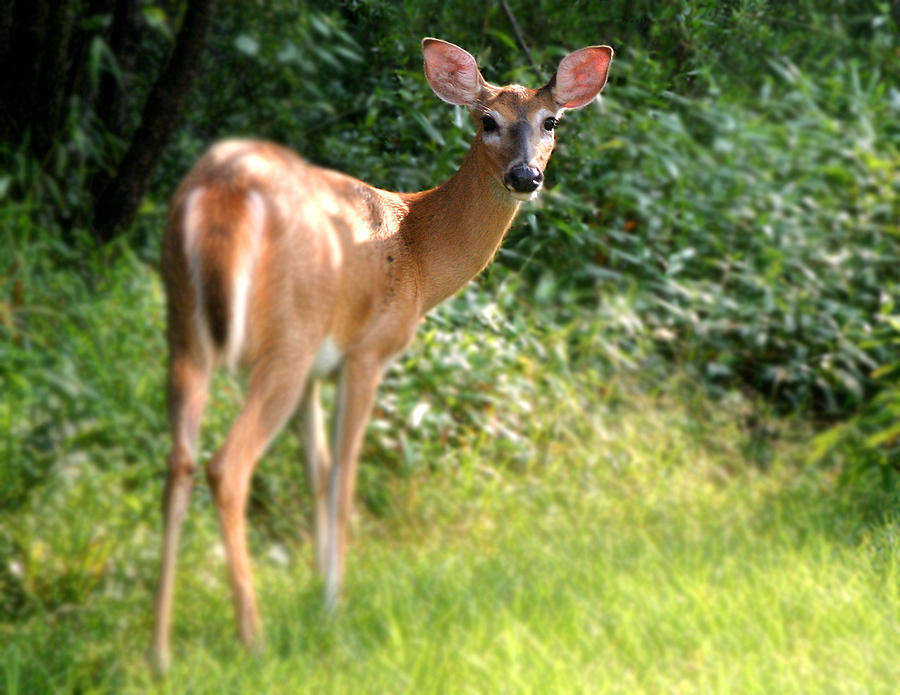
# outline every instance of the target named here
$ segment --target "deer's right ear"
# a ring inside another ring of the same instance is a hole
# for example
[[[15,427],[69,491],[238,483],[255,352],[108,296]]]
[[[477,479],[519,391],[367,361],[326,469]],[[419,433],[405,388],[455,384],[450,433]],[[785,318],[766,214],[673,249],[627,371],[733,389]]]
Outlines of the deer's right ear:
[[[435,94],[444,101],[456,105],[471,105],[477,100],[481,92],[484,80],[472,55],[454,44],[433,38],[425,38],[422,42],[425,75]]]

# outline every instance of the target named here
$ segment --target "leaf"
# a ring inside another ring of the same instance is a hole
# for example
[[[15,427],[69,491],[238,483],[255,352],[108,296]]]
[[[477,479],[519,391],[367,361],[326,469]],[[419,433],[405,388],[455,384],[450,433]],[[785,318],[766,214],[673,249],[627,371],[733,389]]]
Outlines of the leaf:
[[[259,42],[251,36],[244,34],[235,37],[234,44],[235,48],[240,52],[248,56],[255,57],[259,51]]]
[[[142,13],[144,21],[148,27],[157,31],[170,41],[175,39],[165,11],[161,7],[155,6],[149,6],[144,8]]]
[[[310,22],[313,30],[323,38],[328,38],[332,35],[333,31],[332,27],[327,23],[326,18],[320,15],[314,14],[310,16]]]
[[[358,63],[364,62],[361,53],[345,46],[337,45],[333,47],[334,52],[351,62]]]
[[[865,444],[870,447],[877,447],[891,443],[900,437],[900,421],[891,426],[866,438]]]
[[[409,423],[412,428],[416,429],[420,426],[425,415],[430,410],[430,404],[425,401],[420,401],[412,410],[409,417]]]
[[[518,51],[518,47],[513,37],[502,31],[495,29],[489,29],[487,33],[502,42],[506,47],[512,51]]]
[[[871,372],[870,377],[874,380],[881,379],[900,370],[900,363],[892,364],[882,365]]]
[[[445,140],[442,134],[419,112],[412,112],[413,117],[431,139],[439,145],[444,146],[445,144]]]
[[[300,51],[294,43],[288,40],[276,54],[276,61],[283,63],[300,63],[302,59],[302,55]]]
[[[98,89],[101,71],[105,69],[109,71],[120,85],[122,84],[122,75],[115,57],[108,45],[101,36],[95,36],[92,40],[89,50],[88,63],[88,71],[90,83],[93,90]]]

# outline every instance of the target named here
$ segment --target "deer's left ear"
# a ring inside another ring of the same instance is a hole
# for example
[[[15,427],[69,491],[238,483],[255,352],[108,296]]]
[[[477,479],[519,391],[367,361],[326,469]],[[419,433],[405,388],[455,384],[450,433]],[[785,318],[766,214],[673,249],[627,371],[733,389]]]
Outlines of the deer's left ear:
[[[606,83],[609,67],[615,51],[609,46],[603,45],[584,48],[570,54],[561,61],[555,75],[547,86],[550,90],[556,104],[561,108],[574,109],[580,108],[591,102],[599,93]]]

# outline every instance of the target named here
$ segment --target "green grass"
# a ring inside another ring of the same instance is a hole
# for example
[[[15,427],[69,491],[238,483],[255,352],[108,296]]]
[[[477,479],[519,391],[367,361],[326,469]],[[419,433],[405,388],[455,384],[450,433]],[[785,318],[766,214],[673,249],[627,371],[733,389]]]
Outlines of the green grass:
[[[637,400],[586,415],[594,433],[576,445],[546,441],[548,463],[515,470],[496,460],[497,447],[446,454],[462,459],[457,470],[395,478],[389,486],[390,515],[363,513],[358,521],[343,610],[331,619],[320,611],[320,591],[308,567],[308,545],[286,537],[271,541],[255,536],[256,571],[269,648],[261,658],[246,656],[234,642],[231,611],[211,508],[202,494],[197,495],[187,530],[178,587],[173,669],[164,683],[155,684],[142,662],[150,627],[150,590],[157,529],[136,523],[129,541],[109,549],[105,572],[118,565],[137,567],[136,576],[101,582],[81,599],[0,627],[7,693],[80,690],[104,692],[286,692],[892,692],[900,674],[896,651],[900,631],[898,520],[878,508],[889,501],[874,494],[842,492],[825,473],[798,471],[803,432],[784,431],[774,460],[764,472],[740,454],[747,436],[728,422],[737,413],[717,411],[700,401],[687,408],[668,397],[635,396]],[[105,524],[125,494],[122,479],[106,478],[95,499],[74,511],[84,530]]]
[[[296,439],[280,436],[258,470],[251,500],[251,541],[268,646],[263,657],[248,656],[238,647],[209,493],[198,485],[185,531],[177,587],[173,669],[165,681],[154,681],[145,665],[160,532],[159,503],[167,444],[161,387],[163,368],[161,294],[154,270],[124,248],[93,254],[32,241],[24,246],[9,245],[16,274],[5,278],[0,415],[5,459],[0,484],[0,690],[11,694],[51,692],[516,692],[739,692],[744,693],[893,692],[900,677],[900,599],[897,497],[863,478],[848,486],[836,476],[846,459],[814,468],[807,463],[812,428],[801,420],[775,419],[758,403],[736,393],[712,399],[686,378],[651,379],[624,368],[643,364],[638,342],[626,359],[604,342],[605,329],[629,316],[626,297],[554,324],[546,307],[522,294],[514,275],[494,275],[492,292],[472,288],[424,324],[416,345],[389,372],[369,433],[359,487],[360,501],[343,608],[330,618],[321,611],[321,588],[310,572],[308,506]],[[205,457],[218,445],[237,403],[236,381],[218,379],[203,441]]]

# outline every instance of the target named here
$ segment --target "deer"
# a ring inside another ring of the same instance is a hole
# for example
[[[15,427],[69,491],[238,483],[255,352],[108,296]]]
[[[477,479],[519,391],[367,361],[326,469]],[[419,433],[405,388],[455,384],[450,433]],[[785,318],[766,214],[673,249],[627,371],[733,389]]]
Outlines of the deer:
[[[218,366],[246,369],[247,379],[242,406],[225,439],[204,467],[221,533],[239,640],[252,650],[264,644],[246,539],[246,509],[251,475],[269,443],[295,413],[300,426],[313,507],[315,570],[323,578],[325,610],[334,612],[341,592],[359,453],[382,373],[391,358],[408,346],[427,312],[462,288],[491,262],[522,204],[539,195],[562,113],[588,105],[603,90],[614,51],[607,45],[589,46],[564,56],[550,81],[537,90],[517,85],[495,86],[484,80],[474,57],[462,48],[437,38],[422,40],[425,78],[439,99],[468,109],[476,124],[474,139],[458,170],[445,183],[423,192],[401,193],[380,189],[348,175],[309,164],[285,147],[266,141],[232,138],[213,145],[190,170],[174,193],[162,242],[161,266],[166,298],[168,360],[167,407],[172,441],[163,496],[163,534],[150,660],[159,672],[170,664],[170,629],[179,538],[195,476],[199,429],[212,373]],[[326,378],[335,381],[334,410],[328,436],[319,388]]]

